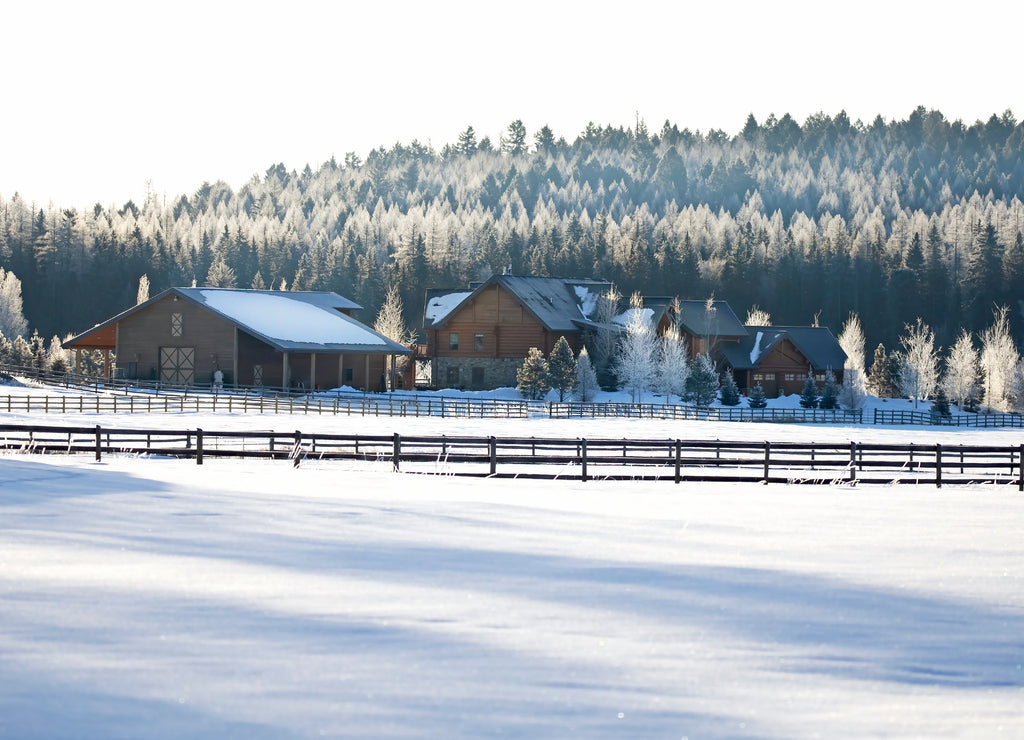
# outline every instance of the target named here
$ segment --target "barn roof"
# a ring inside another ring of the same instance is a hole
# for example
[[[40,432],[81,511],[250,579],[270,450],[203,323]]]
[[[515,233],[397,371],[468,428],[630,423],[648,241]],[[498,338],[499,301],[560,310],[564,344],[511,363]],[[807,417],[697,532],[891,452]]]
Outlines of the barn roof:
[[[479,293],[492,285],[498,284],[516,297],[530,314],[549,331],[577,331],[583,326],[593,324],[591,316],[596,306],[598,296],[612,287],[611,283],[600,280],[502,275],[492,277],[473,289],[429,290],[426,295],[424,311],[424,329],[434,329],[443,327],[452,315],[469,302]]]
[[[218,316],[236,327],[282,352],[347,352],[389,354],[409,353],[409,349],[387,338],[342,311],[361,308],[357,304],[335,293],[239,290],[216,288],[170,288],[151,299],[124,312],[63,343],[67,347],[95,348],[97,339],[109,334],[108,328],[131,315],[169,296],[186,300]]]
[[[842,370],[847,357],[838,342],[827,327],[812,327],[804,326],[796,327],[748,326],[748,336],[736,344],[726,345],[721,348],[722,355],[734,369],[756,369],[781,341],[788,339],[807,360],[815,370]]]

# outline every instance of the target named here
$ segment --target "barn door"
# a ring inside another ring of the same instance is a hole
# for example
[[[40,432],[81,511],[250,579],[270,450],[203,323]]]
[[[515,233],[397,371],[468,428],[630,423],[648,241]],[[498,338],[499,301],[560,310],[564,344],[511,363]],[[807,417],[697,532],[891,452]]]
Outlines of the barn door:
[[[160,348],[160,381],[175,384],[190,384],[194,382],[195,360],[195,349],[187,347]]]

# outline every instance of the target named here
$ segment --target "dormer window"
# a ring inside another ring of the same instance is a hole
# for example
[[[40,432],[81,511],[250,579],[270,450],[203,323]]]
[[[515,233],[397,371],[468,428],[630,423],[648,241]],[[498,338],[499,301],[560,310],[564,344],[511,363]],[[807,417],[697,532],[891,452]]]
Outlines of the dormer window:
[[[183,337],[183,317],[181,313],[171,313],[171,337]]]

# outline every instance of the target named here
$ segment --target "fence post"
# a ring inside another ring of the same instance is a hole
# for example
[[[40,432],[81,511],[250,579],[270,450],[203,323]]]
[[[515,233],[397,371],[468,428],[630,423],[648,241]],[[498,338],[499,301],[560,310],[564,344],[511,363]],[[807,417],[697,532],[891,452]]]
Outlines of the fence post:
[[[302,435],[301,431],[297,430],[294,434],[294,441],[292,453],[293,459],[293,467],[298,467],[300,463],[302,444]]]
[[[95,430],[95,460],[100,463],[101,459],[101,447],[102,443],[101,434],[101,427],[98,425],[96,425]]]
[[[580,446],[581,460],[581,482],[588,482],[587,457],[587,440],[582,437]]]
[[[936,446],[936,457],[935,461],[936,471],[936,487],[941,489],[942,481],[942,445],[937,443]]]
[[[197,465],[203,465],[203,431],[201,428],[197,428],[196,433],[196,457]]]
[[[771,445],[769,441],[765,441],[764,446],[764,479],[763,481],[766,485],[769,481],[770,452]]]
[[[400,433],[394,433],[393,438],[393,468],[394,472],[398,472],[400,467],[401,441]]]
[[[489,436],[489,466],[490,464],[489,472],[492,477],[496,472],[496,438],[493,436]]]
[[[1024,492],[1024,444],[1020,445],[1018,458],[1019,478],[1018,487],[1020,491]]]
[[[674,477],[674,482],[678,485],[681,481],[681,440],[677,439],[675,442],[675,454]]]
[[[856,466],[857,460],[857,444],[855,441],[851,441],[850,446],[850,483],[856,483],[857,468]]]

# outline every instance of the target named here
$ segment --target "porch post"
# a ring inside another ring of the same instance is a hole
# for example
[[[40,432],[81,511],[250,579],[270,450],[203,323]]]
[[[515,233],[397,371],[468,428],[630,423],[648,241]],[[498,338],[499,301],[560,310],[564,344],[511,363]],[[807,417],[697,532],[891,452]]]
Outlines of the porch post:
[[[111,375],[110,349],[104,349],[104,377],[109,379]]]
[[[80,347],[75,347],[75,371],[76,375],[81,375],[81,351],[82,351]]]
[[[289,355],[286,351],[282,353],[283,358],[282,373],[282,385],[286,390],[290,385],[290,376]]]
[[[367,352],[364,357],[365,360],[364,365],[364,376],[365,374],[364,389],[366,391],[372,391],[373,387],[371,383],[370,376],[370,356]]]
[[[316,353],[310,352],[310,388],[311,390],[316,388]]]
[[[338,360],[338,378],[337,387],[344,385],[344,353],[339,353]]]

